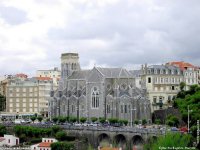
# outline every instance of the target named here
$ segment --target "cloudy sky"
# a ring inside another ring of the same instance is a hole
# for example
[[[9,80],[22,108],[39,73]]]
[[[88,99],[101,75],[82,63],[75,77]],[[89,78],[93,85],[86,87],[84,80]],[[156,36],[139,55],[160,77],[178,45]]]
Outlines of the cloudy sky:
[[[82,68],[92,68],[96,63],[96,66],[137,68],[142,63],[155,64],[164,63],[170,61],[187,61],[200,66],[200,0],[0,0],[0,75],[9,74],[13,74],[23,72],[34,76],[36,69],[49,69],[60,65],[60,54],[66,52],[78,52],[80,56],[80,61]]]

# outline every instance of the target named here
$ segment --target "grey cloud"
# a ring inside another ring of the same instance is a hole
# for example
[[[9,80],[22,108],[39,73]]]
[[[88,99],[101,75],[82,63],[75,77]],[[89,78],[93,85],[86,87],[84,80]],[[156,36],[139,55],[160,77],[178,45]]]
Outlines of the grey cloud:
[[[16,25],[24,23],[28,21],[27,17],[26,16],[26,12],[23,11],[14,7],[7,7],[2,5],[1,7],[0,5],[0,17],[4,19],[8,24],[12,25]]]

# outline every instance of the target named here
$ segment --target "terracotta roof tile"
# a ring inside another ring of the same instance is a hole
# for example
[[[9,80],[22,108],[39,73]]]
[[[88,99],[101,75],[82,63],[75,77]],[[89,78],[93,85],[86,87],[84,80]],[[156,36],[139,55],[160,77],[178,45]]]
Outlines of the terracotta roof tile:
[[[39,143],[38,147],[51,147],[49,146],[53,143],[49,142],[42,142],[40,143]]]
[[[197,69],[197,67],[189,63],[181,61],[182,62],[169,62],[166,64],[177,66],[178,67],[182,70],[186,70],[188,68],[192,68]]]
[[[52,80],[52,78],[48,77],[36,77],[37,80]]]
[[[15,75],[17,76],[15,77],[26,78],[28,77],[28,75],[21,73]]]

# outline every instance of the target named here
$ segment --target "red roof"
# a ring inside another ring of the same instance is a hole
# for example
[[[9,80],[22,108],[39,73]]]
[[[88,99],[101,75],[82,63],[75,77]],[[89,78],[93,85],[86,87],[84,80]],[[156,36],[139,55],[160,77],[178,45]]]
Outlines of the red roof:
[[[4,141],[6,139],[4,137],[0,137],[0,142]]]
[[[36,77],[37,80],[52,80],[52,78],[48,77]]]
[[[27,78],[28,76],[28,75],[21,73],[17,74],[16,73],[16,77],[23,78]]]
[[[189,63],[182,61],[180,62],[170,62],[166,63],[169,65],[173,65],[178,67],[182,70],[186,70],[188,68],[192,68],[197,69],[197,67]]]
[[[39,143],[38,147],[51,147],[49,146],[53,143],[49,142],[42,142],[40,143]]]

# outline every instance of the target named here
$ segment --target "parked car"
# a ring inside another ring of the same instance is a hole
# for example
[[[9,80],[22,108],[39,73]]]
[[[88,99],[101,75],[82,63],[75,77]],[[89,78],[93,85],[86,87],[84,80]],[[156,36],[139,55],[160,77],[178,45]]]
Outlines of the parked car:
[[[181,132],[186,133],[188,132],[188,128],[186,127],[182,127],[178,130]]]
[[[171,131],[179,131],[179,129],[175,127],[171,127]]]

